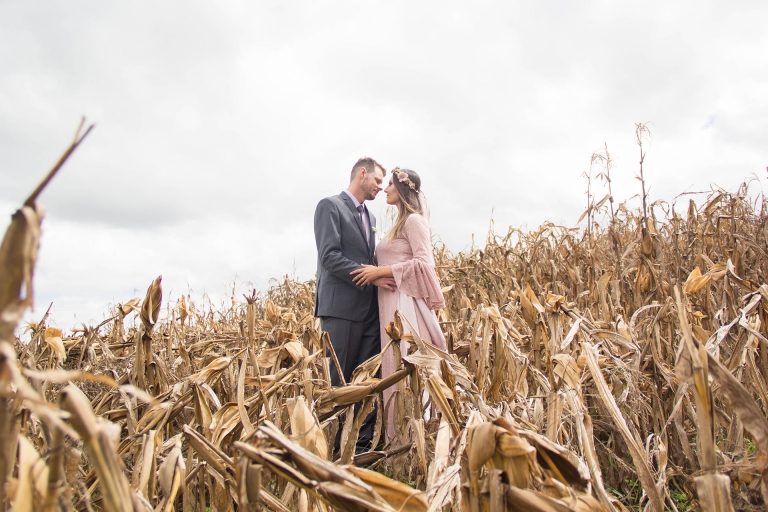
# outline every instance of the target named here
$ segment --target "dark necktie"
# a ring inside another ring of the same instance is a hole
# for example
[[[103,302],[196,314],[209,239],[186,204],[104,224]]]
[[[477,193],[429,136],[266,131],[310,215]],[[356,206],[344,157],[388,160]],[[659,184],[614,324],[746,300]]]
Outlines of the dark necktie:
[[[366,227],[366,223],[364,219],[364,214],[365,208],[362,204],[356,207],[359,213],[361,222],[362,225],[365,233],[366,243],[370,243],[368,231]]]

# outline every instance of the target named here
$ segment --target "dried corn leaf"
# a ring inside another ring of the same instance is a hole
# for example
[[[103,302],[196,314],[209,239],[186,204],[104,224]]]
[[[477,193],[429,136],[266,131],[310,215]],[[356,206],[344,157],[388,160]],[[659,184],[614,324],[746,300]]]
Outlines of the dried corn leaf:
[[[158,276],[150,285],[147,290],[145,298],[141,306],[140,318],[146,329],[150,331],[158,320],[160,310],[162,301],[162,285],[161,287],[162,276]]]
[[[582,345],[582,352],[586,357],[587,366],[596,384],[599,395],[628,447],[642,486],[649,498],[650,504],[655,512],[663,512],[663,501],[655,485],[655,480],[640,445],[637,441],[627,425],[625,419],[622,415],[608,386],[601,373],[597,359],[595,349],[590,343],[585,341]]]
[[[347,465],[346,469],[366,483],[370,485],[374,491],[386,501],[389,506],[396,510],[406,512],[425,512],[428,507],[426,494],[403,483],[395,481],[379,473],[365,469]]]
[[[37,209],[30,205],[25,205],[13,214],[11,223],[6,232],[0,248],[0,341],[10,341],[14,330],[24,310],[32,304],[33,296],[33,280],[34,268],[37,257],[42,216]],[[26,291],[22,298],[22,289]]]
[[[292,435],[296,438],[299,445],[306,450],[313,453],[323,459],[328,459],[328,455],[327,451],[328,445],[322,430],[306,404],[304,397],[299,396],[294,402],[292,409],[289,404],[289,411]]]
[[[26,437],[19,437],[18,454],[18,478],[12,502],[13,506],[12,511],[25,511],[32,512],[36,503],[42,503],[42,498],[46,493],[48,477],[48,469],[31,442]]]

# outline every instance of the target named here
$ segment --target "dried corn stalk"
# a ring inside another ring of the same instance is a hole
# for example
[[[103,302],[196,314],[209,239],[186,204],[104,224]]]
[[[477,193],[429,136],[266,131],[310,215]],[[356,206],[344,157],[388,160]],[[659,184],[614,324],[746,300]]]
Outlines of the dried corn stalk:
[[[532,232],[490,233],[485,247],[454,255],[437,246],[435,254],[447,306],[437,313],[450,347],[448,353],[424,343],[400,314],[387,329],[402,366],[386,379],[377,378],[380,357],[360,365],[351,382],[337,389],[328,384],[334,354],[313,313],[314,283],[288,280],[268,290],[216,308],[184,297],[163,316],[160,277],[151,283],[143,300],[126,300],[108,322],[67,335],[47,325],[47,315],[29,328],[30,343],[22,344],[13,336],[21,311],[31,304],[41,214],[34,201],[48,178],[13,218],[0,250],[0,476],[4,485],[0,508],[59,510],[257,510],[619,510],[635,506],[656,510],[697,505],[702,509],[754,509],[766,503],[768,458],[768,284],[768,209],[750,203],[745,186],[733,194],[718,190],[699,208],[690,202],[686,219],[669,210],[666,218],[657,218],[654,203],[641,212],[619,204],[608,231],[591,217],[589,234],[546,223]],[[376,437],[381,440],[388,418],[395,418],[397,436],[368,453],[354,454],[356,434],[365,411],[377,403]],[[387,404],[381,400],[383,389],[397,389]],[[333,449],[338,432],[342,441],[340,453]]]

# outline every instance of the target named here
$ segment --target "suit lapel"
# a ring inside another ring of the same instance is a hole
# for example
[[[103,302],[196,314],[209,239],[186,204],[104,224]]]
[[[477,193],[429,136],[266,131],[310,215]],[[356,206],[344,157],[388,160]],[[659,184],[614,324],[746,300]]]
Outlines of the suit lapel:
[[[367,246],[370,245],[366,240],[366,236],[360,215],[355,206],[351,198],[343,191],[340,195],[347,205],[351,212],[359,229],[359,231],[363,239],[363,241]],[[369,221],[370,224],[370,218]]]
[[[369,234],[369,239],[370,243],[368,243],[369,252],[369,256],[373,256],[375,248],[375,241],[374,224],[369,211],[366,207],[366,213],[368,217],[370,229]]]

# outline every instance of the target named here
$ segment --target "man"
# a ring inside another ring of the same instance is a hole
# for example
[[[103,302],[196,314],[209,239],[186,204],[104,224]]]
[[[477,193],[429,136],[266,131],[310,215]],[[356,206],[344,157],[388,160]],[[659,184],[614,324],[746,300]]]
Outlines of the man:
[[[331,382],[333,386],[341,386],[340,371],[346,383],[350,382],[353,371],[357,366],[380,352],[380,329],[378,315],[378,296],[376,285],[394,289],[394,279],[386,278],[375,281],[374,285],[358,286],[353,283],[352,271],[362,268],[362,264],[374,265],[375,234],[376,219],[365,206],[365,201],[373,200],[381,190],[385,171],[373,158],[360,158],[353,167],[348,188],[337,195],[322,199],[317,206],[314,219],[314,230],[318,254],[317,281],[315,308],[315,316],[320,317],[323,330],[329,333],[331,343],[338,359],[340,370],[333,362],[330,366]],[[362,425],[357,443],[357,452],[367,449],[372,439],[375,414],[371,413]]]

